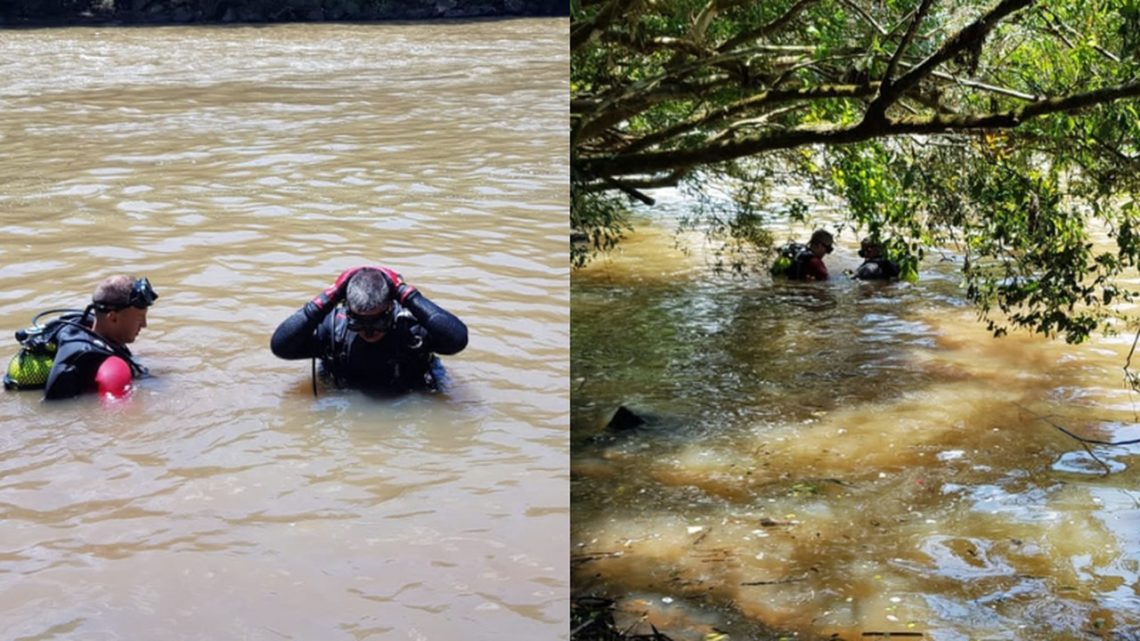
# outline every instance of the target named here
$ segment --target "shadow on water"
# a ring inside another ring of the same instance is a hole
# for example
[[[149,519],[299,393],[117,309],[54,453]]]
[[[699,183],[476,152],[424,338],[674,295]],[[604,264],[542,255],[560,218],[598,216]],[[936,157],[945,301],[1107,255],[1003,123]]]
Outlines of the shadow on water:
[[[957,294],[951,271],[932,265],[919,284],[865,284],[839,279],[826,284],[769,283],[759,279],[701,280],[671,273],[658,278],[630,277],[604,265],[575,275],[572,290],[572,570],[575,596],[615,600],[617,628],[649,633],[649,624],[679,640],[729,632],[731,638],[766,638],[775,630],[810,638],[868,638],[884,634],[950,640],[986,638],[1021,639],[1128,638],[1140,633],[1140,546],[1137,448],[1094,448],[1095,458],[1040,417],[1107,440],[1122,440],[1135,430],[1135,409],[1117,374],[1128,346],[1108,340],[1084,350],[1018,334],[997,341],[987,334]],[[620,405],[646,417],[646,424],[618,432],[605,426]]]
[[[737,283],[704,289],[682,286],[624,288],[585,283],[576,285],[573,302],[574,380],[575,389],[600,388],[622,403],[648,403],[660,413],[693,416],[692,427],[714,429],[724,413],[786,419],[788,410],[798,412],[799,420],[808,420],[814,412],[833,409],[867,396],[868,379],[874,379],[875,390],[887,397],[920,384],[923,374],[909,366],[909,350],[935,346],[929,326],[900,314],[915,297],[904,289],[871,284],[843,292],[824,284],[779,284],[765,290]],[[575,404],[575,424],[599,423],[614,407],[601,403]],[[796,395],[794,403],[785,402],[789,395]]]

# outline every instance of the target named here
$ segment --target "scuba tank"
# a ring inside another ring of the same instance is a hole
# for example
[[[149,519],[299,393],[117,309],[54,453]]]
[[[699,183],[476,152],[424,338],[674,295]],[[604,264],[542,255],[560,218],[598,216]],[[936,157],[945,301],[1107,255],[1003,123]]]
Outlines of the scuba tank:
[[[794,278],[798,276],[794,273],[798,257],[804,252],[809,250],[808,246],[804,244],[796,242],[791,242],[781,246],[777,250],[777,257],[770,269],[771,276],[786,276]]]
[[[83,326],[84,310],[72,309],[55,309],[42,312],[34,317],[31,326],[15,331],[15,337],[21,348],[9,362],[3,381],[5,390],[17,390],[43,389],[53,366],[58,346],[58,333],[67,324]],[[60,315],[41,325],[41,318],[52,314]]]

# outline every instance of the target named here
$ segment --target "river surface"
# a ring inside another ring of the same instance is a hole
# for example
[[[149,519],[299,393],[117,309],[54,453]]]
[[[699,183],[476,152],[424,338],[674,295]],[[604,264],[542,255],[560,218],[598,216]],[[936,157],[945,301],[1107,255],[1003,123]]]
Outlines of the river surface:
[[[711,275],[698,240],[682,238],[693,252],[678,252],[669,229],[685,203],[667,200],[613,253],[572,274],[572,579],[575,595],[615,598],[617,626],[648,635],[651,624],[674,639],[821,639],[928,638],[942,641],[1140,639],[1140,447],[1092,446],[1090,451],[1055,427],[1109,442],[1140,438],[1140,397],[1125,384],[1122,370],[1134,337],[1126,331],[1075,347],[1020,333],[994,340],[959,293],[955,263],[929,258],[916,284],[860,283],[841,276],[825,283],[774,283],[766,274],[738,277]],[[827,261],[832,274],[857,267],[858,234],[847,228]],[[622,404],[648,420],[636,429],[616,433],[606,424]],[[806,239],[812,229],[774,224],[778,239]],[[834,223],[840,217],[823,207],[815,215]]]
[[[0,326],[9,338],[43,308],[85,306],[98,280],[117,272],[149,277],[160,297],[132,350],[152,373],[125,403],[106,405],[91,397],[45,405],[36,392],[6,392],[0,408],[0,637],[19,640],[195,639],[554,639],[568,634],[569,270],[567,256],[567,22],[544,19],[417,24],[32,29],[0,32]],[[377,399],[322,386],[314,398],[308,361],[278,361],[267,349],[273,328],[349,266],[385,264],[470,326],[469,348],[444,360],[452,382],[446,392]]]

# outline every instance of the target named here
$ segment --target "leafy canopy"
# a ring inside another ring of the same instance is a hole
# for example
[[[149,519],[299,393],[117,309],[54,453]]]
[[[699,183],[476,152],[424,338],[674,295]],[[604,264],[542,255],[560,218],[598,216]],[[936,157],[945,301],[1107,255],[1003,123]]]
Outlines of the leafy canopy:
[[[965,290],[997,333],[1010,323],[1079,342],[1108,317],[1114,304],[1131,296],[1119,278],[1140,259],[1136,193],[1140,182],[1140,134],[1136,99],[1140,94],[1140,0],[1001,0],[995,4],[956,0],[572,0],[571,36],[572,225],[577,234],[575,264],[621,239],[627,197],[653,203],[643,190],[679,184],[700,191],[710,184],[737,186],[739,208],[708,214],[708,228],[747,240],[768,238],[757,230],[757,208],[780,210],[784,204],[765,202],[769,186],[793,179],[845,200],[851,224],[887,242],[895,253],[914,265],[927,247],[952,245],[960,249]],[[1092,242],[1098,233],[1107,235],[1108,245]]]

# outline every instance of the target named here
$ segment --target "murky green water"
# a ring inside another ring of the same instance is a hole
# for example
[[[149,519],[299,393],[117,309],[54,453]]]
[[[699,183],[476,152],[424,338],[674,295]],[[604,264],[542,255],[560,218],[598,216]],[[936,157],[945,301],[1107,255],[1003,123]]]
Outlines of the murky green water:
[[[1140,633],[1140,447],[1095,447],[1099,462],[1049,421],[1091,437],[1115,441],[1140,437],[1136,412],[1140,402],[1123,384],[1121,369],[1133,336],[1099,338],[1079,348],[1019,334],[993,340],[959,296],[953,264],[929,261],[917,285],[859,283],[842,277],[823,284],[772,283],[767,277],[711,277],[699,254],[680,254],[660,217],[631,237],[621,254],[601,259],[572,277],[572,569],[574,593],[617,597],[619,622],[649,633],[649,623],[676,639],[700,639],[719,630],[736,639],[795,634],[802,638],[876,638],[888,632],[942,640],[1131,638]],[[828,262],[833,274],[857,266],[857,236],[847,230]],[[650,418],[646,425],[620,434],[604,427],[621,404]]]

